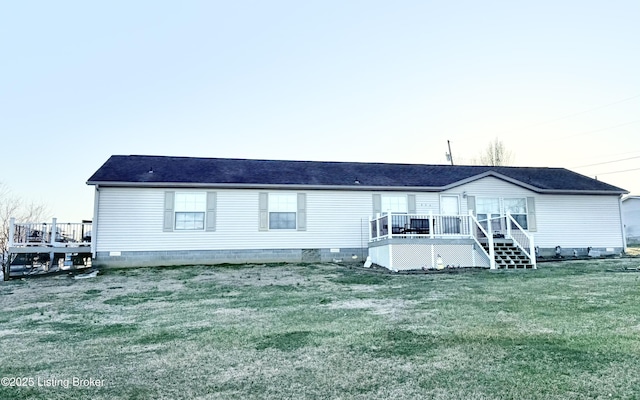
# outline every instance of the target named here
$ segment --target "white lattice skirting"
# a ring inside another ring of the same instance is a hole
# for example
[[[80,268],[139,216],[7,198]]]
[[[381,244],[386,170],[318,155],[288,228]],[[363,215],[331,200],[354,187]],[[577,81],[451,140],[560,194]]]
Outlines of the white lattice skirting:
[[[447,240],[413,239],[393,239],[370,243],[369,253],[372,262],[392,270],[433,269],[440,267],[490,267],[490,260],[483,251],[472,239]]]

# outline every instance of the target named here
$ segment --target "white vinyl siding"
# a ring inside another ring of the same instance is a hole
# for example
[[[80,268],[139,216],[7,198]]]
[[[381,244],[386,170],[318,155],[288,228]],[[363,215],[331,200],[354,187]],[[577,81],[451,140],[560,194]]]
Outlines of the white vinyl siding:
[[[273,230],[266,234],[258,229],[259,213],[259,190],[216,190],[216,231],[195,231],[163,232],[162,226],[164,207],[164,189],[118,188],[101,187],[99,209],[97,214],[96,251],[149,251],[259,249],[338,248],[366,247],[368,240],[368,222],[371,212],[372,192],[320,191],[299,192],[299,214],[303,210],[306,215],[306,230]]]
[[[536,245],[547,248],[552,248],[556,246],[585,248],[590,247],[623,247],[623,241],[618,196],[604,196],[542,195],[537,197],[536,203],[537,213],[537,220]]]
[[[640,239],[640,198],[636,197],[630,197],[622,202],[622,209],[627,238],[635,240]]]
[[[465,193],[475,199],[476,204],[481,197],[527,198],[528,202],[527,207],[529,213],[535,212],[535,219],[529,218],[529,231],[534,234],[536,245],[543,248],[555,248],[555,246],[584,248],[591,247],[622,247],[623,243],[619,206],[619,197],[615,195],[580,195],[540,194],[519,186],[494,177],[486,177],[450,190],[455,193]],[[462,195],[462,209],[467,209],[466,198]]]
[[[215,230],[185,231],[163,231],[163,217],[166,210],[165,193],[173,190],[154,188],[122,188],[100,187],[96,216],[95,251],[154,251],[260,249],[302,249],[367,247],[368,238],[368,222],[375,204],[376,191],[359,191],[311,190],[297,193],[304,198],[303,208],[298,204],[298,214],[304,209],[306,230],[276,230],[264,232],[259,229],[260,213],[260,190],[238,189],[215,190],[215,205]],[[537,230],[535,234],[536,244],[544,248],[563,247],[622,247],[622,234],[618,196],[570,195],[539,194],[492,176],[441,192],[398,193],[406,197],[414,195],[416,212],[438,214],[440,195],[460,195],[460,210],[468,210],[467,198],[489,197],[524,198],[535,200]],[[202,190],[180,188],[174,192],[202,192]]]

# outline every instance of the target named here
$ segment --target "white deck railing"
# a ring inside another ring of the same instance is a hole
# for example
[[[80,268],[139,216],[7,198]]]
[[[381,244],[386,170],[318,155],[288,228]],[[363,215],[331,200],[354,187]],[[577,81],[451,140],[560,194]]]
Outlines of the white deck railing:
[[[51,223],[16,223],[15,218],[11,218],[9,230],[9,247],[48,246],[56,247],[71,246],[89,246],[91,243],[92,222],[72,223],[59,223],[55,217]]]
[[[370,219],[370,241],[374,241],[396,237],[421,237],[425,238],[446,237],[471,237],[470,223],[469,216],[459,215],[419,214],[391,213],[385,213]]]
[[[491,232],[491,237],[496,238],[502,238],[510,240],[530,259],[533,269],[537,268],[536,257],[534,253],[534,237],[523,228],[509,212],[508,214],[482,220],[478,220],[478,226],[482,228],[486,233]]]
[[[489,258],[490,268],[492,269],[496,269],[495,254],[493,234],[489,234],[482,225],[470,211],[469,216],[470,220],[474,229],[472,229],[472,236],[480,250]],[[489,252],[487,253],[482,243],[486,241]]]
[[[534,237],[525,231],[517,221],[513,217],[510,213],[507,213],[507,232],[506,237],[512,239],[515,245],[531,260],[532,266],[535,270],[537,268],[535,252]]]
[[[384,213],[370,220],[369,238],[370,242],[394,238],[472,238],[480,250],[489,258],[492,269],[496,268],[495,263],[495,255],[494,244],[497,237],[511,240],[530,260],[533,268],[536,268],[536,258],[534,252],[534,238],[509,214],[482,220],[478,220],[471,212],[466,216],[460,215],[454,216],[448,215],[426,214]],[[488,252],[484,249],[483,243],[487,244]]]

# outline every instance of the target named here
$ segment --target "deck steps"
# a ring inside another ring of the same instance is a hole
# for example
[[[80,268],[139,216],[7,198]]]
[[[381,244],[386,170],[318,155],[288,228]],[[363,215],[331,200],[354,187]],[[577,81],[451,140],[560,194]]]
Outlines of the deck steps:
[[[520,268],[524,269],[533,268],[531,261],[528,256],[524,253],[510,240],[507,240],[502,242],[494,243],[494,251],[496,266],[499,269],[507,269],[512,268],[516,269]],[[488,254],[489,252],[488,244],[483,244]]]

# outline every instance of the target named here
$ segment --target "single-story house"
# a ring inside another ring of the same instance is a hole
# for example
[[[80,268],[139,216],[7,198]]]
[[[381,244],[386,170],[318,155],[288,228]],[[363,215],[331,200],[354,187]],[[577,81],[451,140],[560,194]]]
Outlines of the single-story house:
[[[640,196],[627,196],[622,199],[622,205],[623,219],[625,227],[626,238],[628,244],[640,244]]]
[[[625,242],[620,198],[628,191],[562,168],[543,168],[265,160],[126,155],[113,155],[89,179],[87,184],[95,186],[92,249],[95,265],[121,265],[138,266],[206,263],[364,261],[369,256],[372,262],[393,269],[435,268],[472,266],[499,267],[535,266],[535,257],[586,255],[589,249],[611,254],[625,251]]]

